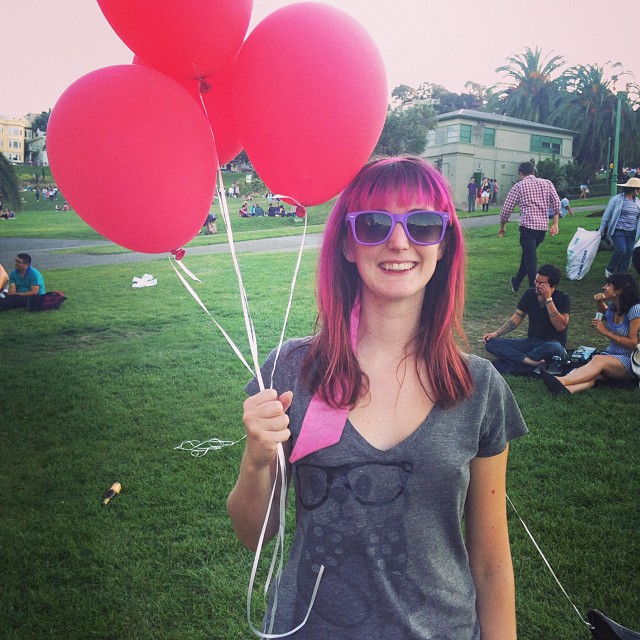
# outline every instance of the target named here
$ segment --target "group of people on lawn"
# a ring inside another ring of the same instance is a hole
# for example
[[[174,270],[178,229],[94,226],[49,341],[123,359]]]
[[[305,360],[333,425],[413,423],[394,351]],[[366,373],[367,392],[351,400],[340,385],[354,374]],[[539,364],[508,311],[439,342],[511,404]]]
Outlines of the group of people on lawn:
[[[556,235],[562,211],[568,206],[561,201],[552,183],[535,176],[532,163],[526,162],[519,166],[520,181],[514,185],[507,196],[501,211],[499,237],[504,238],[507,223],[515,207],[520,206],[520,241],[522,256],[518,272],[510,281],[512,290],[517,293],[524,278],[528,278],[529,287],[521,297],[512,316],[497,330],[485,333],[483,337],[486,350],[500,362],[540,374],[547,387],[554,393],[567,394],[585,390],[604,380],[629,381],[634,379],[631,358],[640,340],[640,293],[636,281],[628,272],[634,247],[640,236],[640,178],[632,177],[622,186],[622,194],[612,197],[603,215],[599,232],[611,239],[615,249],[605,271],[606,281],[601,291],[593,296],[598,309],[591,324],[596,331],[610,339],[609,346],[585,365],[572,370],[565,376],[554,375],[548,371],[548,365],[555,360],[564,363],[568,361],[566,346],[570,320],[571,302],[569,296],[558,289],[561,277],[560,269],[550,263],[537,268],[537,248],[544,240],[547,233]],[[15,259],[15,268],[9,275],[0,264],[0,311],[31,306],[36,296],[45,294],[44,280],[40,272],[31,266],[31,256],[21,252]],[[265,215],[261,206],[253,203],[250,211],[246,200],[238,212],[241,217]],[[516,330],[528,316],[527,338],[504,338],[506,334]],[[267,216],[285,215],[284,206],[273,199]],[[207,233],[217,233],[216,216],[210,214],[206,220]]]
[[[285,341],[244,388],[249,396],[244,403],[245,447],[236,482],[226,504],[238,540],[254,551],[282,531],[289,485],[295,493],[296,526],[287,561],[270,589],[263,636],[282,637],[303,628],[305,639],[343,638],[362,640],[374,637],[467,640],[486,638],[516,639],[515,587],[506,513],[506,471],[510,442],[526,434],[528,429],[507,383],[486,359],[462,353],[458,345],[462,332],[465,263],[462,231],[445,178],[421,157],[372,159],[342,192],[329,215],[320,254],[317,283],[318,329],[313,336]],[[501,211],[500,239],[515,205],[520,207],[521,264],[510,285],[515,293],[526,276],[529,286],[519,300],[514,315],[499,329],[483,336],[488,351],[536,369],[558,355],[563,359],[570,320],[570,298],[558,289],[561,271],[552,265],[537,266],[536,249],[546,236],[552,211],[550,234],[557,234],[561,202],[551,182],[534,177],[530,163],[520,165],[520,181],[511,190]],[[592,325],[612,342],[604,352],[563,377],[541,374],[551,391],[568,394],[588,388],[602,378],[631,381],[630,356],[640,330],[640,294],[627,264],[608,274],[602,291],[593,296],[599,312]],[[25,306],[22,299],[44,294],[44,282],[28,254],[20,253],[6,282],[5,308]],[[609,237],[627,230],[635,210],[616,201],[602,217]],[[503,337],[529,317],[529,337],[520,341]],[[636,241],[640,230],[638,206]]]
[[[502,362],[538,373],[551,393],[566,395],[589,389],[599,382],[610,381],[624,383],[636,380],[632,365],[632,357],[640,340],[640,292],[634,277],[628,273],[634,249],[640,238],[640,179],[635,177],[622,184],[622,193],[612,197],[603,215],[599,232],[611,240],[614,247],[613,255],[605,270],[606,281],[601,292],[594,294],[597,309],[591,324],[596,331],[610,340],[609,346],[585,364],[561,375],[562,369],[550,371],[548,365],[555,359],[564,364],[568,361],[566,349],[571,303],[569,296],[557,289],[561,276],[560,270],[554,265],[546,264],[537,269],[537,247],[544,241],[547,231],[552,235],[557,234],[562,204],[551,182],[535,177],[531,163],[522,163],[519,168],[520,181],[511,190],[502,208],[499,238],[505,236],[506,226],[515,206],[520,206],[520,242],[522,254],[519,270],[510,282],[512,291],[517,292],[524,278],[528,278],[529,287],[521,297],[514,313],[500,328],[483,336],[486,350]],[[528,315],[528,338],[512,339],[502,337],[517,328]]]

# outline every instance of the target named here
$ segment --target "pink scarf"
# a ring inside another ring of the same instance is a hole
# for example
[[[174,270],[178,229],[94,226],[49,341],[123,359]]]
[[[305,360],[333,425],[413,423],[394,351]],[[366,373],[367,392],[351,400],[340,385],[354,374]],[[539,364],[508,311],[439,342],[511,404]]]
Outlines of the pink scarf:
[[[333,408],[326,404],[316,391],[311,400],[303,421],[299,435],[289,460],[292,463],[314,452],[335,444],[340,440],[350,409],[346,408]],[[350,317],[350,341],[353,350],[356,354],[356,348],[361,306],[359,294],[354,303]]]

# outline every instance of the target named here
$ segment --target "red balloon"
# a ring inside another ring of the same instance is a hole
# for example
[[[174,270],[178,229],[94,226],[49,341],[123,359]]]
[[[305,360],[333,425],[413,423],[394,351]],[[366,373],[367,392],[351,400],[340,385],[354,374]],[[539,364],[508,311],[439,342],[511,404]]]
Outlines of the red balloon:
[[[235,122],[232,106],[232,81],[235,70],[234,63],[230,64],[205,79],[175,79],[189,92],[204,110],[214,135],[219,164],[224,165],[236,157],[243,150]],[[132,63],[154,68],[154,67],[135,54]]]
[[[250,20],[254,0],[97,0],[101,10],[116,33],[131,50],[155,68],[177,78],[195,78],[206,77],[227,64],[234,58],[242,43]]]
[[[170,252],[192,239],[199,231],[209,211],[215,189],[217,162],[215,147],[208,123],[200,108],[183,87],[156,70],[136,65],[122,65],[103,68],[81,77],[62,94],[51,113],[47,134],[47,150],[52,172],[57,184],[73,209],[96,231],[116,243],[129,249],[146,253]]]
[[[210,90],[204,92],[201,87],[200,92],[214,136],[220,165],[224,165],[233,159],[243,150],[234,116],[232,97],[232,85],[236,66],[232,63],[226,67],[206,78],[205,84],[210,86]],[[262,98],[249,90],[245,95],[245,99],[260,102]]]
[[[357,21],[339,9],[318,3],[299,3],[286,6],[266,17],[249,35],[238,55],[233,86],[233,106],[240,139],[255,169],[272,192],[291,196],[306,206],[325,202],[343,189],[369,158],[379,138],[386,116],[388,100],[386,76],[382,58],[371,36]]]

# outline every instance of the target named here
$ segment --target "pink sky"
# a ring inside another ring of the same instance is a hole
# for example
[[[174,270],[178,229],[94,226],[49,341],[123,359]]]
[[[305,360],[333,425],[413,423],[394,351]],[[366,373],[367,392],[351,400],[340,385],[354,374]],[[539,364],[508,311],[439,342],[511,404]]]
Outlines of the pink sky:
[[[386,64],[390,90],[401,83],[416,86],[424,80],[440,84],[452,91],[462,92],[466,81],[471,80],[488,86],[501,79],[494,72],[509,56],[537,46],[547,54],[560,54],[571,64],[619,62],[640,81],[638,38],[633,30],[625,30],[625,24],[634,19],[606,4],[594,1],[540,0],[528,3],[503,0],[480,3],[467,0],[447,0],[438,3],[431,0],[325,0],[330,4],[347,11],[369,30],[379,47]],[[2,35],[0,39],[0,113],[11,116],[46,110],[53,106],[64,89],[87,72],[108,65],[130,63],[132,55],[111,29],[94,0],[21,0],[5,3],[2,13]],[[279,7],[290,4],[293,0],[255,0],[252,25]]]

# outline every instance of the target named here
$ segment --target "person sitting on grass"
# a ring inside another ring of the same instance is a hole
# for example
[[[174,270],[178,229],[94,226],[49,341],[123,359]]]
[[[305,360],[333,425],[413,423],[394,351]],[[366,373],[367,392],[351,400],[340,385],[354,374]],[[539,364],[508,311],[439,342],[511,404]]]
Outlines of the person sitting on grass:
[[[550,391],[556,394],[572,394],[592,388],[599,381],[611,380],[625,382],[633,380],[635,376],[632,370],[631,357],[640,339],[640,291],[632,276],[626,273],[616,273],[608,277],[601,293],[594,295],[598,312],[605,312],[605,322],[597,315],[592,321],[592,326],[601,334],[611,339],[609,346],[585,365],[574,369],[565,376],[556,377],[547,372],[542,373],[545,384]]]
[[[566,192],[559,192],[560,202],[560,217],[561,219],[566,217],[568,212],[572,218],[575,217],[569,201],[567,197]],[[554,213],[550,209],[550,218],[552,218]]]
[[[528,289],[522,296],[513,315],[498,331],[488,333],[483,336],[486,350],[499,359],[513,364],[534,367],[550,362],[554,356],[566,357],[565,346],[567,339],[571,303],[569,296],[557,289],[561,276],[560,270],[555,265],[545,264],[538,269],[533,288]],[[528,314],[529,318],[528,333],[527,338],[517,339],[509,339],[501,337],[517,328]]]
[[[9,274],[9,287],[7,295],[2,299],[0,299],[0,311],[4,311],[19,308],[28,307],[32,299],[36,296],[45,294],[45,287],[43,277],[40,272],[31,266],[31,256],[25,253],[21,253],[17,255],[15,262],[15,269]]]

